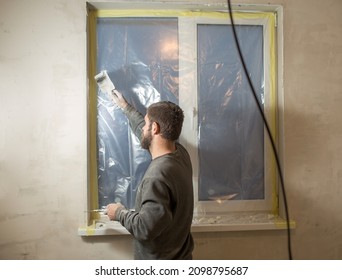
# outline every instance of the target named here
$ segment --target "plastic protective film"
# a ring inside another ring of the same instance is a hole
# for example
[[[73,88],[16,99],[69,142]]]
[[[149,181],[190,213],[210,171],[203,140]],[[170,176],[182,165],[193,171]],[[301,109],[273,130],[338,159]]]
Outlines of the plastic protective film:
[[[148,106],[153,103],[162,100],[169,100],[178,104],[178,56],[170,58],[170,53],[160,48],[169,44],[177,46],[178,29],[177,18],[99,18],[97,24],[97,72],[103,70],[107,71],[115,86],[124,96],[128,102],[134,106],[144,115]],[[149,153],[141,148],[138,140],[129,127],[127,119],[121,110],[110,101],[106,94],[98,91],[98,114],[97,118],[98,130],[97,136],[98,160],[98,184],[99,208],[113,202],[120,202],[129,208],[134,208],[135,196],[138,186],[151,160]]]
[[[223,25],[198,25],[198,87],[199,151],[199,200],[209,200],[219,201],[232,199],[247,200],[264,199],[264,145],[263,122],[244,73],[236,48],[231,29]],[[258,94],[259,102],[263,104],[263,26],[255,26],[241,25],[236,27],[238,36],[252,82]]]
[[[198,199],[202,201],[216,201],[222,199],[247,200],[264,198],[264,144],[263,123],[252,96],[236,50],[230,25],[201,24],[197,25],[197,39],[188,46],[193,49],[193,44],[197,44],[197,66],[190,69],[179,69],[180,61],[190,57],[180,57],[179,53],[186,54],[187,50],[179,52],[179,38],[186,38],[189,31],[189,38],[193,36],[191,29],[179,29],[178,18],[150,18],[97,18],[97,71],[106,70],[118,90],[144,115],[149,105],[160,100],[169,100],[178,104],[179,94],[183,95],[181,107],[185,112],[194,110],[189,100],[197,100],[198,123],[194,129],[198,132],[196,147],[199,161],[192,164],[198,166]],[[132,134],[126,117],[121,110],[112,103],[105,94],[98,91],[97,120],[98,186],[99,207],[103,207],[112,202],[120,202],[129,208],[134,208],[135,196],[139,184],[151,159],[149,153],[141,148],[137,138]],[[236,27],[246,62],[260,102],[264,103],[263,78],[263,27],[258,25],[240,25]],[[196,89],[182,85],[183,92],[179,93],[179,73],[197,74]],[[187,44],[181,43],[182,48],[186,48]],[[178,32],[183,32],[181,37]]]

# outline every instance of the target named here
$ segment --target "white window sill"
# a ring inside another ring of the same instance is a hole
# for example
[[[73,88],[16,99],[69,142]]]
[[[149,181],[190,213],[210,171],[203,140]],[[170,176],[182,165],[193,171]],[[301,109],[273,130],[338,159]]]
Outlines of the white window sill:
[[[191,230],[193,232],[209,232],[232,231],[242,231],[265,230],[283,230],[287,229],[287,223],[285,219],[271,214],[263,213],[238,213],[240,214],[228,215],[216,215],[196,216],[194,218]],[[109,221],[107,216],[101,216],[100,219],[93,221],[92,225],[78,228],[78,236],[93,236],[116,235],[128,235],[130,234],[119,222]],[[290,220],[290,228],[295,229],[295,221]]]

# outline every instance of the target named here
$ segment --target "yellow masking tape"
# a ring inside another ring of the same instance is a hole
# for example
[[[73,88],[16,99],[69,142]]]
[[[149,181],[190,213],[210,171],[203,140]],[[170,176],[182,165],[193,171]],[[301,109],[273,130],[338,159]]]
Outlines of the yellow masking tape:
[[[275,36],[275,17],[274,13],[267,13],[267,27],[269,36],[268,41],[269,45],[265,47],[270,57],[269,64],[269,77],[266,77],[266,82],[268,78],[269,87],[270,109],[268,119],[271,132],[274,142],[277,143],[276,122],[276,117],[277,113],[276,110],[277,106],[276,93],[276,69]],[[272,176],[271,180],[272,184],[272,210],[273,214],[278,214],[279,211],[278,206],[278,197],[277,188],[277,171],[275,158],[276,157],[272,156],[270,165],[272,169]]]
[[[96,83],[93,77],[96,75],[96,45],[97,47],[96,38],[96,16],[94,13],[90,13],[88,17],[88,30],[89,34],[88,39],[88,53],[89,69],[88,67],[89,75],[88,73],[89,81],[89,88],[88,117],[89,133],[88,137],[89,141],[89,186],[88,184],[89,192],[89,209],[98,209],[98,196],[97,163],[96,132],[97,134],[97,100]],[[89,217],[91,221],[95,218],[92,212]]]
[[[129,10],[122,9],[120,10],[99,10],[91,11],[91,13],[94,13],[95,17],[101,18],[108,17],[191,17],[195,18],[198,17],[202,17],[222,19],[229,19],[229,13],[226,11],[213,11],[209,12],[205,11],[194,11],[172,10]],[[270,17],[273,13],[265,12],[233,12],[234,19],[247,19],[251,20],[266,19]]]

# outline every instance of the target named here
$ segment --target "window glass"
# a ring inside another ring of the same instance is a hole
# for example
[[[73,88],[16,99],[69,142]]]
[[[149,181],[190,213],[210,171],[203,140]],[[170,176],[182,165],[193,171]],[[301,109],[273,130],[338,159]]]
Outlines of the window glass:
[[[146,108],[152,103],[162,100],[169,100],[178,104],[178,27],[176,18],[97,18],[97,74],[102,70],[106,70],[118,90],[123,93],[128,102],[135,106],[144,115]],[[150,156],[145,150],[141,149],[137,138],[131,133],[126,118],[120,109],[112,104],[106,95],[98,90],[97,97],[97,158],[98,192],[99,208],[103,207],[112,202],[120,202],[129,208],[134,208],[136,189],[150,162]]]
[[[234,40],[231,26],[214,24],[200,24],[197,28],[198,94],[198,126],[199,134],[198,138],[199,144],[198,150],[199,158],[199,189],[198,194],[199,200],[207,201],[214,200],[251,200],[264,199],[264,138],[263,121],[257,108],[247,80],[243,71]],[[236,30],[249,72],[260,103],[263,103],[264,90],[263,85],[264,78],[263,63],[263,26],[253,25],[237,25]]]

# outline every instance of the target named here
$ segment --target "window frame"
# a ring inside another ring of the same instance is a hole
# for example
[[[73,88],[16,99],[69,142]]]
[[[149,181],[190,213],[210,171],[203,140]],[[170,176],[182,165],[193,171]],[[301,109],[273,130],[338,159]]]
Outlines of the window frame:
[[[96,73],[96,43],[94,39],[96,36],[96,17],[113,16],[113,12],[118,16],[118,10],[99,10],[91,4],[88,8],[88,20],[87,24],[88,36],[88,63],[87,67],[88,71],[88,178],[88,196],[86,224],[86,229],[79,229],[80,235],[97,235],[94,230],[98,229],[97,222],[103,223],[103,218],[99,213],[91,211],[98,208],[97,174],[96,135],[96,98],[96,84],[93,78]],[[259,6],[257,7],[250,7],[246,9],[248,11],[234,11],[233,15],[236,24],[243,24],[246,15],[253,18],[260,23],[260,16],[267,18],[267,22],[264,26],[272,28],[271,35],[265,40],[270,40],[269,44],[273,45],[273,52],[269,55],[272,62],[269,66],[264,65],[265,77],[269,76],[268,70],[272,74],[270,87],[273,93],[270,97],[272,100],[272,106],[266,107],[265,112],[267,117],[271,116],[270,125],[274,138],[278,144],[280,157],[282,159],[282,138],[278,136],[282,134],[283,107],[282,68],[283,59],[282,56],[282,29],[278,29],[278,22],[279,14],[282,18],[282,6],[269,7]],[[268,143],[268,137],[265,133],[265,142],[267,154],[265,158],[271,158],[269,162],[273,167],[269,170],[264,169],[271,174],[266,178],[272,178],[272,186],[270,196],[271,200],[267,209],[263,209],[256,207],[253,211],[254,214],[258,214],[263,213],[270,218],[271,216],[279,218],[283,212],[281,204],[278,194],[278,180],[275,167],[275,162],[269,154],[272,152]],[[198,195],[197,191],[198,181],[198,166],[194,163],[194,188],[196,200],[194,216],[199,217],[210,216],[211,213],[215,214],[219,212],[227,214],[228,211],[236,211],[235,214],[243,209],[244,205],[243,200],[238,203],[234,203],[223,209],[221,203],[207,208],[206,203],[198,203]],[[198,161],[197,151],[190,147],[189,139],[197,139],[196,129],[193,125],[197,123],[196,117],[197,95],[196,93],[196,103],[191,114],[186,115],[186,119],[191,120],[184,123],[184,131],[190,132],[190,134],[183,133],[179,141],[187,147],[192,158]],[[220,24],[230,24],[227,11],[223,12],[217,9],[214,11],[227,22],[222,23],[222,18],[218,19],[212,18],[208,22],[220,22]],[[276,222],[260,222],[265,225],[260,228],[274,228],[275,223],[277,229],[283,228],[284,229],[286,225],[283,219]],[[108,234],[127,234],[117,222],[114,222],[115,233],[105,233],[97,230],[98,235]],[[155,11],[138,10],[135,16],[138,14],[145,17],[155,15]],[[163,12],[170,15],[189,13],[191,11],[178,10]],[[120,10],[119,13],[120,17],[127,15],[132,14],[132,10]],[[202,17],[199,22],[206,24],[209,20]],[[194,85],[197,89],[197,73],[194,78]],[[179,101],[181,107],[183,103],[182,94],[180,94]],[[247,212],[241,215],[248,215],[252,212]],[[215,227],[211,227],[210,231],[215,231]],[[208,224],[207,219],[203,224]],[[182,83],[180,81],[180,93]],[[89,226],[93,229],[89,231]],[[192,33],[196,35],[197,31]],[[195,50],[194,55],[198,52]],[[180,72],[180,80],[182,76]]]
[[[209,202],[199,201],[198,196],[198,179],[199,175],[198,158],[198,133],[196,125],[198,122],[196,113],[191,114],[186,115],[185,119],[183,132],[181,136],[181,143],[187,147],[191,155],[193,162],[194,173],[195,215],[201,216],[205,213],[224,213],[233,211],[238,213],[242,209],[248,209],[248,211],[270,211],[275,212],[277,192],[277,183],[275,173],[275,163],[272,154],[271,147],[268,142],[268,137],[266,131],[264,131],[265,167],[265,200],[229,200],[229,203],[225,202]],[[275,21],[274,14],[266,13],[240,13],[234,12],[233,16],[236,25],[263,25],[264,56],[265,104],[265,115],[270,122],[271,130],[276,132],[276,114],[275,105],[276,99],[275,76],[275,54],[274,35]],[[192,45],[194,49],[190,52],[187,50],[187,56],[192,55],[187,61],[197,61],[197,25],[202,24],[207,24],[230,25],[228,14],[216,13],[210,13],[207,15],[201,12],[201,16],[192,21],[192,32],[182,32],[182,28],[189,29],[189,20],[182,18],[179,23],[179,34],[193,34],[193,38],[179,38],[180,45],[184,42],[187,46]],[[181,78],[188,76],[180,74],[180,98],[179,104],[183,108],[191,103],[192,110],[186,110],[189,112],[197,112],[198,101],[197,76],[197,62],[192,66],[187,63],[187,65],[180,65],[179,69],[188,69],[192,67],[194,75],[183,82],[188,85],[192,84],[190,92],[196,92],[191,100],[185,100],[181,98],[187,94],[182,94],[182,85]],[[186,48],[179,47],[180,52]],[[179,63],[185,63],[181,59]],[[189,41],[194,42],[189,45]],[[180,58],[184,55],[180,53]],[[187,27],[181,27],[183,24]],[[274,133],[273,137],[277,136]],[[183,21],[188,22],[184,24]]]

